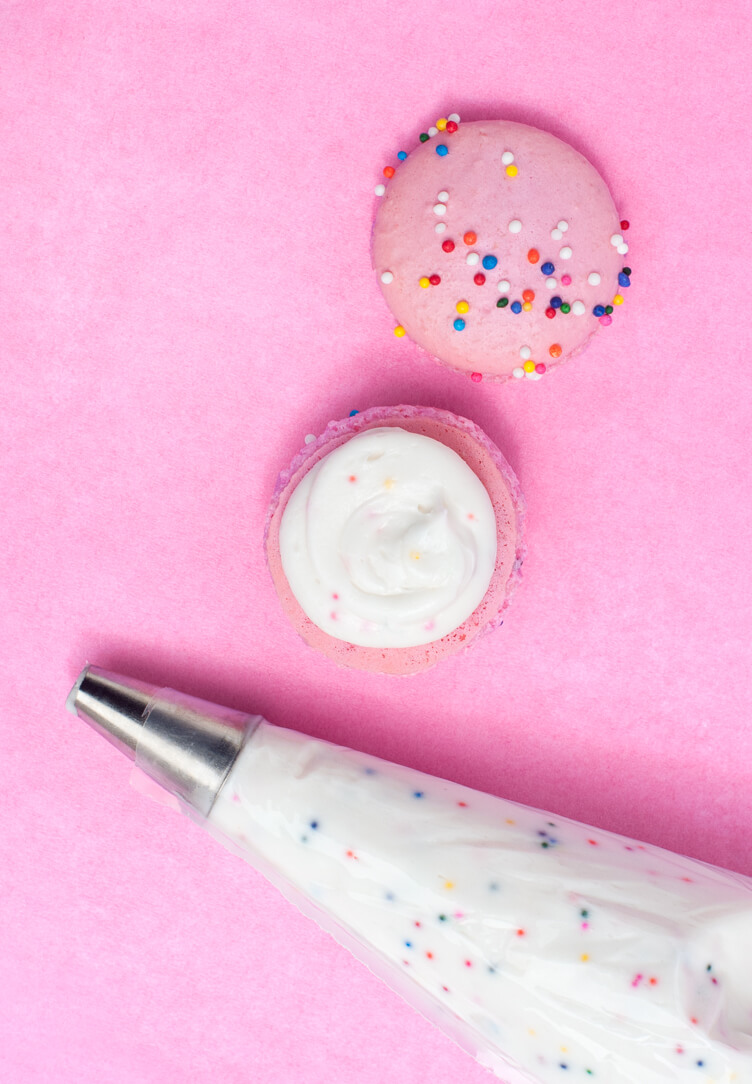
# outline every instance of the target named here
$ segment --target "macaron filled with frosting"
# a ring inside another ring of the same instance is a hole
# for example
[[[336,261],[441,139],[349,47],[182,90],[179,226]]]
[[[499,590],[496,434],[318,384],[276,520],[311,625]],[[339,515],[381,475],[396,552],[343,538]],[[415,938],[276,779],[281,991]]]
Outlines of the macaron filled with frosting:
[[[375,190],[380,199],[373,228],[372,261],[379,285],[396,321],[395,336],[408,336],[446,366],[469,374],[473,380],[537,380],[582,349],[615,320],[632,281],[625,235],[630,223],[620,218],[604,180],[584,156],[552,134],[523,124],[502,120],[462,123],[456,113],[437,121],[410,152],[400,151]]]
[[[524,553],[522,539],[523,503],[516,477],[499,450],[476,425],[447,411],[409,406],[372,408],[330,425],[318,439],[313,438],[279,478],[266,523],[266,552],[270,572],[285,613],[308,644],[344,666],[392,674],[411,674],[430,667],[444,657],[470,645],[482,633],[499,625],[519,576]]]

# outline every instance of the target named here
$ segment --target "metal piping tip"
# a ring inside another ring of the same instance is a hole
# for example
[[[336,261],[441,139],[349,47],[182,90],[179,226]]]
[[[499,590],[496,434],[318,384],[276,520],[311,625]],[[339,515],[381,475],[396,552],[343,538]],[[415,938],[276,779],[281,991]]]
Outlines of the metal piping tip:
[[[260,719],[218,705],[88,665],[77,680],[66,701],[66,709],[85,721],[169,792],[203,816],[207,815],[237,755]]]

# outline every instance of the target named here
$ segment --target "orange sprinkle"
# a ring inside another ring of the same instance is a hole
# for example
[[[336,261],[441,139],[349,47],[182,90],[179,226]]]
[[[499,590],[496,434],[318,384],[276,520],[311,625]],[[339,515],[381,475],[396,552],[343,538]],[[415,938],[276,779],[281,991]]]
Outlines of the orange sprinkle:
[[[649,985],[654,986],[658,984],[658,979],[652,976],[649,980]]]
[[[426,952],[426,957],[429,959],[433,959],[433,953],[429,951]]]
[[[532,265],[538,263],[540,257],[539,252],[535,248],[531,248],[528,252],[527,256],[528,260]]]
[[[518,929],[517,932],[517,937],[521,937],[525,935],[525,930],[523,929]]]
[[[557,358],[561,356],[562,352],[562,347],[556,343],[551,345],[549,349],[549,353],[552,357]]]
[[[477,239],[477,234],[473,231],[468,231],[464,234],[463,241],[468,245],[472,245],[476,243]]]
[[[388,166],[383,169],[383,175],[388,178],[392,178],[395,172],[395,168],[391,166]]]
[[[524,290],[522,295],[523,301],[528,302],[532,302],[535,297],[534,291],[530,289]]]
[[[350,483],[354,483],[357,481],[357,477],[354,475],[350,475],[348,479]]]

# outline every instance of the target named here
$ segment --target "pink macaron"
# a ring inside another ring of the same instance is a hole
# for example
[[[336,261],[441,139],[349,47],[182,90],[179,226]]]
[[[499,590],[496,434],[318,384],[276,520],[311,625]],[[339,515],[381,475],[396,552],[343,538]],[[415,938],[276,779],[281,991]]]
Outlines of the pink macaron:
[[[630,223],[621,220],[606,184],[592,164],[574,148],[549,133],[523,124],[502,120],[462,123],[455,116],[441,119],[402,160],[386,167],[373,229],[372,262],[383,295],[396,320],[395,334],[408,336],[445,365],[480,380],[537,380],[576,354],[614,321],[630,284],[625,233]]]
[[[518,581],[524,555],[523,534],[524,504],[517,478],[497,446],[473,423],[448,411],[412,406],[374,407],[328,425],[317,439],[312,438],[278,479],[267,516],[265,543],[268,566],[284,612],[306,643],[342,666],[398,676],[417,673],[476,642],[480,636],[499,626]],[[423,642],[404,644],[403,607]],[[459,604],[473,607],[455,627],[451,615]],[[355,612],[363,598],[370,609],[365,618]],[[440,598],[437,613],[429,612],[434,595]],[[347,613],[348,597],[355,600],[355,611]],[[457,576],[465,594],[453,586],[452,576]]]

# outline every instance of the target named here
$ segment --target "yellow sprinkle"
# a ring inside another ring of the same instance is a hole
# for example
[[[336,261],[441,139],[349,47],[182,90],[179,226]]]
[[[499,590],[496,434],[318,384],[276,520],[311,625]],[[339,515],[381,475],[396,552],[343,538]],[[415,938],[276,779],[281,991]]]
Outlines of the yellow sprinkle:
[[[522,307],[523,311],[527,311],[525,312],[531,311],[532,307],[532,303],[527,301],[523,303]]]
[[[410,555],[411,559],[416,560],[416,561],[420,559],[420,554],[419,552],[414,550],[415,551],[411,551]]]
[[[588,954],[582,954],[581,959],[582,962],[588,962],[590,958]]]
[[[405,336],[406,332],[404,326],[399,325],[394,328],[394,336],[401,337]]]
[[[430,282],[429,278],[424,276],[419,279],[419,285],[423,288],[427,288],[430,286]]]
[[[441,118],[436,121],[436,128],[441,131],[445,130],[448,122],[446,118]]]
[[[569,1049],[563,1046],[559,1048],[562,1053],[567,1053]]]
[[[613,305],[619,305],[623,304],[624,300],[625,300],[623,296],[618,294],[613,297]]]
[[[454,882],[449,881],[445,881],[443,888],[447,890],[451,890],[455,887]]]
[[[528,359],[530,360],[525,361],[523,367],[525,371],[531,373],[535,371],[535,361]]]
[[[530,1028],[529,1030],[528,1028],[528,1034],[535,1037],[536,1033],[535,1029]]]
[[[506,173],[509,177],[513,177],[517,176],[518,172],[518,168],[515,164],[511,164],[506,167]]]
[[[506,823],[510,825],[514,825],[516,822],[514,819],[508,818],[506,819]]]
[[[393,478],[389,477],[385,479],[383,484],[384,488],[389,489],[393,488],[395,482]]]
[[[463,314],[468,312],[470,307],[468,301],[460,300],[456,305],[456,311]]]

